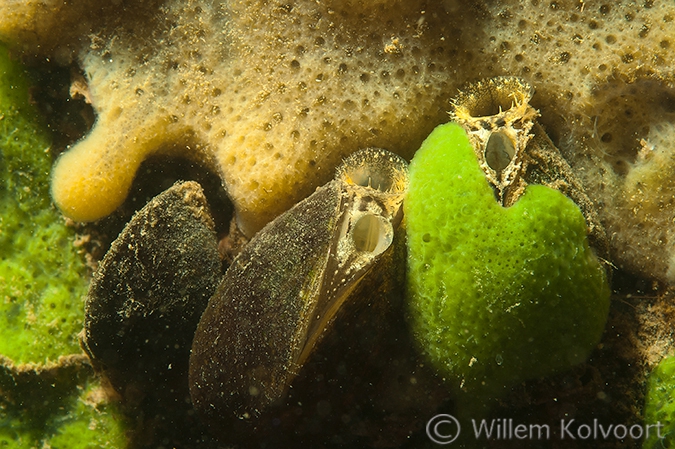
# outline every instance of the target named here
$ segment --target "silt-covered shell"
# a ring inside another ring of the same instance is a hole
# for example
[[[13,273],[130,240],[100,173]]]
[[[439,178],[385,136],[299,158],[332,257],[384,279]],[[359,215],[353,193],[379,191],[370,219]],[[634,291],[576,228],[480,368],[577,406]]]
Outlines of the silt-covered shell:
[[[194,338],[190,363],[190,386],[194,407],[213,425],[232,418],[245,420],[256,418],[270,405],[280,400],[344,302],[357,284],[394,241],[394,233],[402,218],[401,206],[407,183],[407,163],[397,156],[381,149],[367,149],[352,155],[338,170],[336,178],[269,224],[255,236],[233,262],[203,315]]]

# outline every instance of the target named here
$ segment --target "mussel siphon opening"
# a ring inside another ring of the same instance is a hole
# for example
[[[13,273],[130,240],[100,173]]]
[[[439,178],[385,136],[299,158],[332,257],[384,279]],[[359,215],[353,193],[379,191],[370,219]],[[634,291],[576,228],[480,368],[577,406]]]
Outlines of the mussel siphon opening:
[[[372,167],[365,166],[354,168],[348,172],[351,180],[355,185],[372,188],[380,191],[387,192],[391,187],[391,181],[387,175],[389,173],[383,173],[372,169]]]
[[[380,220],[375,215],[367,214],[359,218],[355,224],[353,229],[352,236],[355,249],[359,251],[368,252],[372,253],[377,249],[382,238],[384,238],[384,230]]]
[[[515,155],[515,146],[511,138],[500,130],[492,133],[488,139],[485,149],[485,160],[490,167],[498,173],[504,170],[509,164]]]

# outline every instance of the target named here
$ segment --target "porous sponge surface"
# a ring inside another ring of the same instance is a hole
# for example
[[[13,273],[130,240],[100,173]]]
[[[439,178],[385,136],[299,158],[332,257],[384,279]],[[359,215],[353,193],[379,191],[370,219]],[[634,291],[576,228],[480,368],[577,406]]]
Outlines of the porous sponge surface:
[[[414,29],[420,16],[417,6],[403,2],[395,13],[383,4],[333,10],[308,1],[298,5],[254,1],[214,2],[169,0],[153,22],[130,32],[121,28],[108,32],[117,37],[106,41],[105,31],[81,55],[89,86],[89,93],[98,116],[90,135],[63,154],[54,168],[52,190],[56,202],[66,215],[76,220],[95,220],[113,211],[124,199],[140,162],[151,153],[174,151],[207,164],[220,174],[236,208],[240,226],[249,235],[331,178],[342,158],[363,147],[378,146],[409,155],[446,114],[453,91],[448,88],[449,51],[442,35],[451,32],[451,25],[437,15],[423,15],[424,29],[432,24],[441,34],[416,33]],[[392,30],[364,37],[363,29],[378,29],[385,15]]]
[[[478,401],[502,394],[506,388],[521,380],[547,375],[585,360],[601,336],[609,308],[609,290],[605,273],[587,243],[585,221],[578,207],[568,198],[559,192],[544,186],[530,185],[520,199],[507,210],[498,203],[479,166],[465,132],[453,123],[437,127],[425,141],[411,162],[409,192],[404,204],[408,235],[408,265],[409,299],[413,331],[422,348],[438,371],[445,377],[452,389],[465,391]]]
[[[237,210],[239,222],[249,235],[330,179],[340,160],[359,148],[374,146],[388,149],[408,158],[433,128],[447,120],[449,101],[464,84],[488,77],[507,75],[520,76],[537,90],[532,105],[541,111],[541,123],[584,183],[610,238],[612,264],[651,278],[675,282],[675,232],[671,226],[673,150],[675,131],[674,2],[579,0],[532,1],[410,1],[300,0],[296,2],[249,0],[168,0],[105,2],[84,1],[65,4],[52,0],[0,2],[0,36],[31,55],[48,53],[50,59],[62,61],[75,53],[88,80],[88,92],[98,120],[88,136],[69,150],[55,168],[53,194],[65,214],[76,220],[94,220],[114,210],[124,199],[140,162],[149,154],[169,150],[210,163],[220,175]]]
[[[457,87],[480,78],[507,74],[522,77],[536,89],[533,106],[541,110],[543,124],[585,183],[611,236],[613,262],[618,266],[667,281],[675,281],[675,239],[668,207],[660,207],[674,196],[667,177],[653,176],[663,166],[672,171],[672,122],[675,115],[672,24],[675,19],[673,2],[585,1],[570,0],[514,2],[411,2],[299,1],[295,3],[248,1],[166,0],[156,15],[147,13],[154,8],[125,2],[123,12],[93,15],[104,17],[126,16],[119,27],[92,24],[96,32],[75,34],[95,37],[79,53],[98,120],[90,134],[66,153],[54,169],[53,194],[65,214],[76,220],[94,220],[111,212],[123,201],[140,162],[150,153],[178,148],[185,156],[206,160],[219,172],[237,209],[239,223],[249,235],[328,180],[341,158],[362,147],[381,146],[408,157],[435,125],[444,122]],[[42,20],[33,2],[13,2],[0,10],[0,35],[25,43],[39,40],[38,52],[75,33],[48,34],[47,29],[70,29],[79,9],[62,7],[61,20]],[[639,158],[642,140],[657,151],[654,158]],[[153,18],[137,24],[134,15]]]
[[[48,188],[51,159],[47,151],[50,144],[48,136],[37,123],[35,110],[28,104],[28,89],[25,72],[10,59],[4,46],[0,46],[0,354],[18,363],[56,361],[59,356],[80,352],[77,336],[82,327],[83,296],[87,290],[85,261],[73,245],[74,232],[66,227],[63,218],[51,203]]]

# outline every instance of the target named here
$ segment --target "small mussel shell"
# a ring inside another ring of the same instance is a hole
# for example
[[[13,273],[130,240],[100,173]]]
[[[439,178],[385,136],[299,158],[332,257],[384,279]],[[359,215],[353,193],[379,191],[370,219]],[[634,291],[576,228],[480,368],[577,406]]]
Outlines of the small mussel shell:
[[[214,429],[225,428],[228,420],[254,420],[272,405],[281,402],[291,383],[354,288],[392,244],[395,230],[401,220],[401,207],[407,183],[407,163],[397,156],[380,149],[366,149],[347,159],[334,179],[262,229],[234,260],[203,315],[194,338],[190,363],[190,391],[194,407]]]
[[[504,205],[510,205],[521,194],[522,184],[521,180],[526,148],[532,136],[530,132],[539,114],[529,103],[534,92],[531,86],[518,77],[495,77],[470,84],[465,90],[460,92],[453,101],[454,110],[450,114],[452,119],[465,129],[475,151],[478,161],[488,181],[496,191],[498,200]]]
[[[189,407],[185,399],[189,396],[187,381],[190,345],[200,317],[222,277],[222,263],[219,256],[216,235],[206,199],[199,184],[191,181],[176,184],[153,199],[135,215],[113,243],[94,275],[85,303],[85,320],[81,343],[96,369],[104,374],[126,405],[157,421],[168,421],[180,414],[182,420]],[[169,439],[172,428],[156,429]]]
[[[501,76],[475,82],[469,85],[453,99],[454,110],[450,114],[452,119],[464,128],[474,149],[478,162],[488,181],[494,189],[497,200],[505,207],[510,207],[520,198],[529,184],[541,184],[560,191],[572,199],[581,209],[587,223],[591,245],[602,259],[608,257],[608,240],[603,226],[600,221],[594,204],[587,195],[584,187],[574,171],[536,120],[540,113],[529,104],[535,91],[528,83],[518,77]],[[608,274],[612,271],[607,263]]]

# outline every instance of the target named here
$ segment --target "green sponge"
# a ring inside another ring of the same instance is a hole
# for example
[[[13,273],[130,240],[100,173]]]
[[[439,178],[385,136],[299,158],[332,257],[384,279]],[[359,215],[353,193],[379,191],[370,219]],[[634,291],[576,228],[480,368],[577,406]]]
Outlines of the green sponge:
[[[10,59],[7,49],[0,43],[0,448],[34,448],[73,449],[124,448],[127,444],[125,423],[115,405],[106,401],[99,381],[91,376],[91,368],[83,359],[77,336],[82,329],[83,315],[83,297],[86,293],[88,278],[84,258],[73,245],[75,235],[52,204],[49,193],[49,172],[51,164],[49,135],[41,125],[34,107],[29,102],[27,75],[20,65]]]
[[[665,357],[652,372],[649,377],[644,412],[644,424],[652,427],[643,444],[643,449],[662,448],[675,448],[675,357]]]
[[[500,397],[511,386],[523,380],[547,375],[584,361],[601,337],[608,313],[610,292],[604,270],[586,242],[587,228],[580,209],[566,196],[546,186],[531,185],[513,206],[505,208],[498,203],[480,168],[464,130],[455,123],[438,126],[425,141],[411,162],[409,192],[404,204],[408,236],[408,292],[413,332],[421,347],[439,373],[458,394],[458,403],[470,403],[484,411],[492,398]]]
[[[98,380],[91,377],[73,389],[64,387],[63,383],[56,383],[61,392],[44,390],[39,401],[35,400],[29,404],[7,404],[4,400],[0,401],[0,446],[4,449],[26,449],[41,448],[64,449],[125,449],[128,444],[126,423],[122,416],[117,404],[108,401]],[[19,397],[32,395],[19,392]],[[38,383],[38,388],[45,385]],[[76,375],[81,382],[81,377]]]
[[[49,154],[50,138],[38,121],[36,111],[29,101],[27,77],[22,68],[10,59],[7,49],[0,44],[0,354],[18,364],[30,362],[40,364],[57,360],[59,356],[80,352],[77,334],[82,329],[83,313],[83,299],[87,286],[87,272],[84,259],[73,246],[74,232],[66,227],[63,218],[51,203],[49,192],[49,173],[51,158]]]

